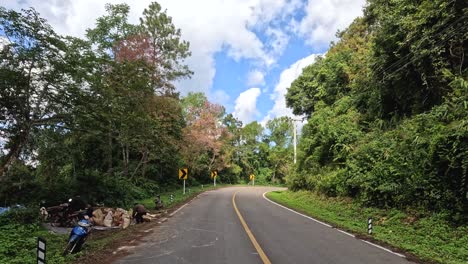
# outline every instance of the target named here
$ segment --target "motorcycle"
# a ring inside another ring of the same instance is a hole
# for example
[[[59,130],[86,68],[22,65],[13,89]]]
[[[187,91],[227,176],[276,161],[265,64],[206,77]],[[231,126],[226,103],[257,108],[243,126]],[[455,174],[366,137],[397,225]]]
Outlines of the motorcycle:
[[[70,227],[74,226],[79,220],[79,215],[85,208],[85,206],[81,204],[76,204],[75,200],[70,198],[68,202],[55,206],[45,208],[48,216],[47,216],[49,220],[53,226]]]
[[[77,225],[71,231],[67,245],[63,252],[64,256],[70,253],[70,254],[78,252],[81,248],[82,246],[85,242],[90,232],[92,227],[91,223],[87,220],[85,219],[81,219],[83,220],[78,221]]]

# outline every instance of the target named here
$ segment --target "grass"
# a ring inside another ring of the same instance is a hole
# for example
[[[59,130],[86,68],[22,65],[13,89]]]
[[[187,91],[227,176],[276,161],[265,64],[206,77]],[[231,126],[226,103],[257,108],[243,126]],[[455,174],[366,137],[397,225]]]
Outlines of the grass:
[[[468,263],[468,225],[456,227],[445,221],[442,215],[432,214],[433,215],[409,214],[396,209],[386,210],[375,208],[363,208],[349,199],[337,198],[331,198],[307,191],[275,191],[267,194],[268,198],[287,206],[346,230],[362,236],[367,236],[367,217],[373,217],[373,234],[371,238],[392,246],[418,258],[423,261],[438,263],[457,264]]]
[[[178,189],[164,192],[160,194],[165,207],[165,209],[169,209],[180,204],[204,191],[210,190],[226,186],[233,186],[231,185],[217,184],[216,188],[212,184],[208,185],[186,186],[186,194],[183,194],[182,185],[180,189]],[[138,201],[140,203],[144,205],[148,210],[154,209],[155,205],[154,201],[156,197],[152,197]],[[173,195],[173,199],[171,203],[170,196]]]

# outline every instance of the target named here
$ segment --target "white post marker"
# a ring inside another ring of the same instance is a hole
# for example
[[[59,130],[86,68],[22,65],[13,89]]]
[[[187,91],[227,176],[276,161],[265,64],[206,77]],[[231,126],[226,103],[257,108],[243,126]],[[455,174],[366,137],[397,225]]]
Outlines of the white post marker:
[[[45,264],[46,262],[46,242],[43,238],[39,237],[38,236],[37,245],[37,264]]]
[[[370,216],[368,219],[368,234],[371,235],[372,235],[372,230],[373,232],[372,227],[373,229],[372,224],[372,219]]]

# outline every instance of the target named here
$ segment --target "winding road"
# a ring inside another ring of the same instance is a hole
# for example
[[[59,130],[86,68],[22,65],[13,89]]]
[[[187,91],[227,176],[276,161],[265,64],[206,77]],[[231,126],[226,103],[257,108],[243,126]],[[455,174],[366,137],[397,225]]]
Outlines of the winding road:
[[[245,264],[256,263],[283,263],[288,264],[297,263],[318,264],[409,263],[405,258],[382,248],[353,237],[349,234],[330,227],[325,224],[294,212],[270,201],[264,197],[264,193],[279,189],[271,187],[249,187],[224,188],[203,193],[176,212],[167,221],[156,227],[145,237],[145,241],[138,246],[129,250],[131,254],[114,263],[181,263],[198,263],[202,264],[219,263]]]

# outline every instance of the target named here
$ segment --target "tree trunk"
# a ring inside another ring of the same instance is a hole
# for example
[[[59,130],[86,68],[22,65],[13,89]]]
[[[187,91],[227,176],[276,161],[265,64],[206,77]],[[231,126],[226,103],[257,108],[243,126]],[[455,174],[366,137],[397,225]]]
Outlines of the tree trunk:
[[[112,135],[112,131],[111,127],[109,127],[108,140],[108,172],[111,176],[113,172],[113,146]]]
[[[139,169],[142,165],[143,164],[145,164],[147,159],[148,152],[147,151],[143,151],[142,154],[142,159],[141,157],[140,161],[132,174],[131,177],[133,179]]]
[[[27,142],[29,135],[29,129],[25,129],[14,141],[11,148],[9,152],[6,156],[4,160],[5,160],[0,166],[0,179],[2,179],[6,174],[10,168],[12,166],[19,156],[23,148],[25,143]]]
[[[123,161],[124,165],[123,173],[127,178],[129,171],[129,167],[128,169],[129,163],[129,159],[128,146],[126,145],[125,144],[122,148]]]
[[[210,172],[211,170],[215,160],[216,155],[214,152],[211,160],[209,166],[208,165]]]
[[[146,152],[145,159],[143,160],[142,169],[142,177],[145,178],[146,174],[148,160],[149,154],[147,150]]]

